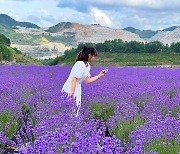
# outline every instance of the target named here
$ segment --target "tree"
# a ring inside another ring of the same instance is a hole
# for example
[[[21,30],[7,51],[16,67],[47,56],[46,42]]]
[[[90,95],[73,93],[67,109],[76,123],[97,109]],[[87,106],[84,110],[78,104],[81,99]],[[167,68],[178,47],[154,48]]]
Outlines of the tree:
[[[3,60],[12,60],[13,59],[13,55],[11,51],[9,51],[11,50],[7,48],[4,44],[0,44],[0,48],[1,58]]]
[[[152,42],[146,43],[145,46],[145,50],[149,53],[153,53],[162,52],[164,49],[165,48],[163,44],[159,41],[154,41]]]
[[[143,42],[131,41],[129,42],[127,42],[126,45],[126,51],[129,53],[141,53],[145,51],[145,47]]]
[[[6,37],[2,34],[0,34],[0,44],[4,44],[8,46],[10,46],[11,42],[10,44],[10,39]]]
[[[180,42],[176,42],[178,43],[172,43],[170,47],[172,51],[177,52],[175,53],[180,53]]]

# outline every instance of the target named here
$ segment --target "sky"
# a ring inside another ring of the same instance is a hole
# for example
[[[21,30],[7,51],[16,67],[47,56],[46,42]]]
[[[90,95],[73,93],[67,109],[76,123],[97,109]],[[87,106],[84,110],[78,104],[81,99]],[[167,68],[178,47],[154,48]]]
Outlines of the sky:
[[[0,0],[0,14],[6,14],[18,21],[22,21],[31,22],[41,27],[48,27],[53,26],[61,22],[74,22],[82,24],[100,24],[100,25],[112,28],[122,29],[130,26],[141,30],[145,30],[149,29],[154,30],[161,30],[168,27],[175,26],[180,26],[180,0]]]

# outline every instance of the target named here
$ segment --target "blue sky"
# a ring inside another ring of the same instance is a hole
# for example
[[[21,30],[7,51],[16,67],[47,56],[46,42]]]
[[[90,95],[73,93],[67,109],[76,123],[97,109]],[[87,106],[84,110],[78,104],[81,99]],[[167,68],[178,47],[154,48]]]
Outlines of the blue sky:
[[[145,29],[153,29],[151,30],[163,29],[175,25],[180,26],[180,0],[0,0],[0,13],[6,14],[19,21],[26,21],[34,23],[42,27],[47,27],[52,26],[60,22],[75,22],[83,24],[93,24],[97,23],[107,27],[118,28],[122,29],[126,27],[131,26],[142,30]]]

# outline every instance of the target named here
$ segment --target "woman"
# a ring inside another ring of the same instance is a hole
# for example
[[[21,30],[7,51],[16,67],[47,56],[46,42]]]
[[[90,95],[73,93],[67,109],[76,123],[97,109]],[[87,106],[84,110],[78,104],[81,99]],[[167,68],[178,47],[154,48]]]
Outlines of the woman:
[[[85,80],[86,83],[91,83],[97,80],[106,74],[102,72],[104,71],[102,70],[97,76],[91,77],[90,76],[90,64],[94,59],[97,54],[97,52],[95,48],[90,46],[84,46],[80,52],[78,54],[76,58],[76,62],[72,68],[69,76],[64,85],[62,89],[62,91],[67,93],[72,97],[76,99],[76,106],[77,106],[79,110],[79,108],[81,105],[81,83]]]

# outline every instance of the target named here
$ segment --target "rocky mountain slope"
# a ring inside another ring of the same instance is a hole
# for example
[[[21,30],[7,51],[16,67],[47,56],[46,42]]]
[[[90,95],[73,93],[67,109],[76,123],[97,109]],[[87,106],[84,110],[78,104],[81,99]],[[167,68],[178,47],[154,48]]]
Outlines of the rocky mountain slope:
[[[124,31],[126,30],[107,28],[109,27],[104,27],[97,24],[90,25],[86,25],[75,23],[69,23],[63,22],[65,23],[61,23],[49,28],[47,31],[47,32],[51,32],[53,36],[61,36],[70,37],[74,37],[74,40],[77,44],[83,42],[87,42],[98,43],[103,42],[106,40],[121,39],[125,41],[133,41],[131,40],[138,41],[143,41],[141,42],[145,41],[142,39],[137,35],[130,32]]]
[[[170,44],[174,42],[177,43],[175,42],[180,42],[180,27],[175,28],[174,30],[170,31],[160,31],[155,35],[151,38],[147,40],[150,41],[159,41],[165,44]]]

